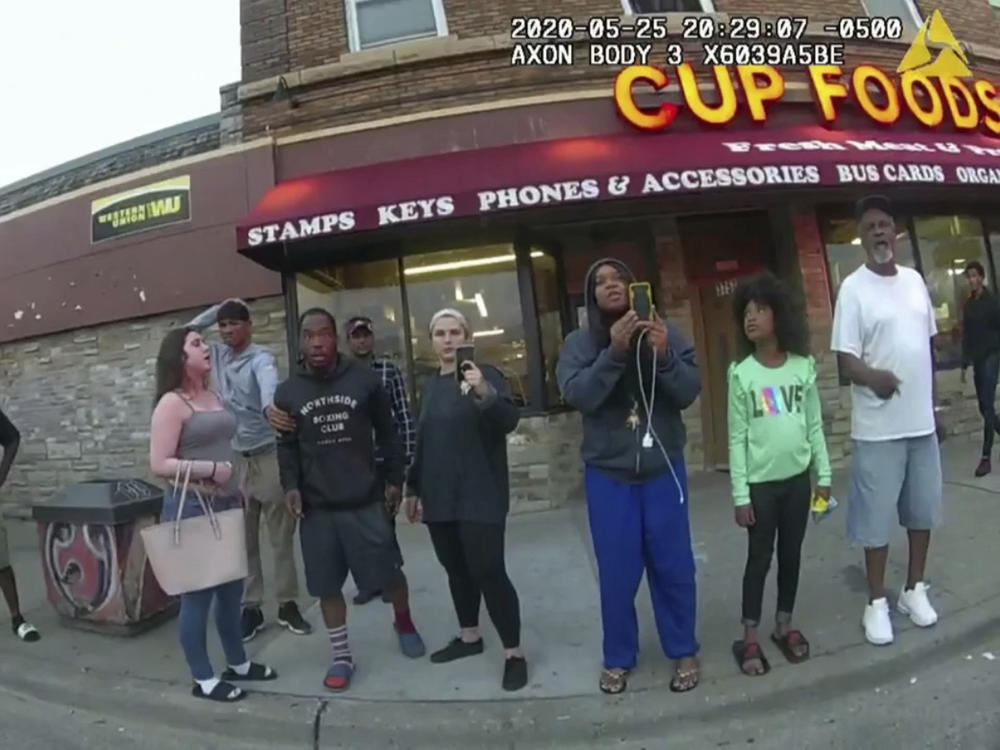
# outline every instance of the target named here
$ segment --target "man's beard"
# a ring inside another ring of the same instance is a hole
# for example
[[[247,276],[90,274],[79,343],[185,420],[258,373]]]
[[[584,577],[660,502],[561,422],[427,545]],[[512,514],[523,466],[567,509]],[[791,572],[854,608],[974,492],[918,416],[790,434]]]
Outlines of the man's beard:
[[[873,248],[872,257],[876,264],[883,265],[892,261],[894,257],[894,251],[892,247],[888,245],[880,245]]]

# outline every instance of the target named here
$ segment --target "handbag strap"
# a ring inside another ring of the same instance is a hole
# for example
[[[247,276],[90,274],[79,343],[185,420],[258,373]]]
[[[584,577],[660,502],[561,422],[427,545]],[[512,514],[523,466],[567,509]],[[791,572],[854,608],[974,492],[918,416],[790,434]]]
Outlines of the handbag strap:
[[[192,466],[192,461],[184,461],[179,463],[175,479],[175,486],[179,478],[181,463],[186,465],[185,474],[176,517],[174,521],[173,536],[174,545],[179,547],[181,521],[183,517],[183,509],[186,502]],[[193,491],[205,515],[209,517],[210,524],[217,539],[221,539],[221,531],[213,510],[198,490]]]

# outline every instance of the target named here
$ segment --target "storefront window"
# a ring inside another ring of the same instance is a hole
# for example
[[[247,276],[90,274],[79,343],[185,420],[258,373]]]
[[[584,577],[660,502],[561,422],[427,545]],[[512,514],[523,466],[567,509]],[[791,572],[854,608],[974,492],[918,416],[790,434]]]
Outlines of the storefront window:
[[[534,249],[531,255],[536,304],[540,334],[545,382],[546,404],[550,406],[562,403],[555,372],[564,333],[557,277],[557,262],[550,254]]]
[[[964,304],[970,292],[964,269],[968,262],[977,261],[989,269],[982,223],[977,217],[964,215],[916,217],[914,221],[924,274],[934,309],[938,330],[934,344],[937,369],[953,369],[961,366],[961,329]]]
[[[375,355],[393,360],[407,375],[409,368],[406,353],[403,311],[397,260],[386,260],[367,263],[321,268],[298,274],[296,280],[298,309],[300,314],[311,307],[320,307],[332,313],[337,321],[341,350],[346,352],[345,326],[348,319],[356,315],[369,317],[373,322],[375,338]]]
[[[498,367],[509,380],[515,401],[520,406],[527,405],[529,398],[528,357],[516,270],[515,254],[512,244],[503,244],[409,256],[404,259],[404,274],[413,340],[414,374],[418,395],[438,365],[432,349],[427,328],[432,315],[441,308],[450,307],[458,309],[466,315],[472,328],[477,360]]]

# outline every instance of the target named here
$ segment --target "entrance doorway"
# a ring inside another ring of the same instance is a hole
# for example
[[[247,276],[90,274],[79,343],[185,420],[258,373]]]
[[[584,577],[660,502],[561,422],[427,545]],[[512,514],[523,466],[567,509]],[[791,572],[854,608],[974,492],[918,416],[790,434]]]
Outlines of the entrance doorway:
[[[733,294],[739,282],[773,265],[770,221],[766,211],[705,216],[693,216],[680,219],[678,225],[688,279],[694,284],[695,324],[696,336],[699,341],[701,365],[706,373],[707,393],[702,394],[702,417],[706,465],[720,470],[728,470],[727,379],[728,366],[738,357],[737,336],[739,332],[733,311]]]

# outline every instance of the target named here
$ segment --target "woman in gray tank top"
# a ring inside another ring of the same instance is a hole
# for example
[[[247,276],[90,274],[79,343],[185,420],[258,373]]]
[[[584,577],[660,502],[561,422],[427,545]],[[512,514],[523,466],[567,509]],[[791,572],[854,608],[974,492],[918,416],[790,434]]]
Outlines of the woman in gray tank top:
[[[242,494],[232,468],[230,441],[236,429],[235,416],[225,408],[221,399],[207,387],[210,373],[209,347],[192,327],[169,331],[161,346],[157,361],[155,405],[151,424],[150,465],[152,473],[169,481],[171,485],[164,496],[163,521],[173,521],[177,516],[181,492],[173,483],[179,467],[182,478],[190,466],[189,497],[183,508],[183,517],[203,515],[201,506],[192,495],[196,489],[216,512],[241,507]],[[209,588],[182,594],[179,621],[180,641],[195,683],[192,692],[195,697],[224,702],[238,701],[247,695],[233,682],[274,679],[278,675],[267,666],[250,662],[243,647],[240,619],[244,581],[240,579]],[[217,629],[229,667],[218,677],[210,664],[206,646],[208,615],[214,599]]]

